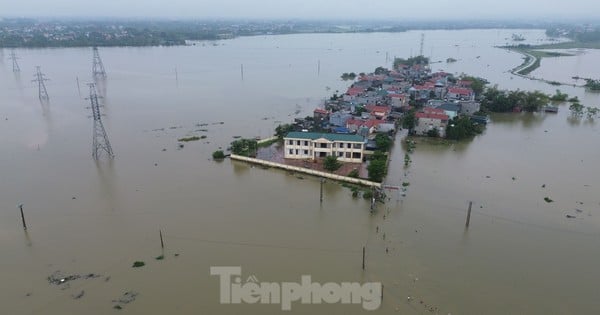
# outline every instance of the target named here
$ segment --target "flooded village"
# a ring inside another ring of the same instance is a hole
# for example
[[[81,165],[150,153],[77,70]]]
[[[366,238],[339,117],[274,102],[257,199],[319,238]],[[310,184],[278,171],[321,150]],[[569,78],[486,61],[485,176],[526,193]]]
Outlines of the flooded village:
[[[483,82],[483,78],[457,77],[444,71],[432,72],[428,57],[419,56],[406,59],[396,58],[391,70],[380,66],[371,73],[345,73],[340,77],[345,81],[353,81],[346,91],[335,91],[332,96],[313,110],[313,115],[296,119],[288,124],[278,125],[273,137],[257,141],[256,150],[247,150],[247,139],[236,140],[232,143],[233,159],[241,159],[240,155],[247,156],[241,160],[303,173],[330,178],[342,181],[381,188],[385,177],[390,159],[389,153],[395,140],[413,142],[406,136],[421,136],[435,138],[446,138],[446,129],[464,117],[469,125],[483,128],[488,120],[488,116],[480,111],[480,105],[472,88],[474,81]],[[222,150],[212,157],[223,158]],[[364,195],[369,198],[373,195],[367,191]],[[402,135],[396,138],[398,130]]]

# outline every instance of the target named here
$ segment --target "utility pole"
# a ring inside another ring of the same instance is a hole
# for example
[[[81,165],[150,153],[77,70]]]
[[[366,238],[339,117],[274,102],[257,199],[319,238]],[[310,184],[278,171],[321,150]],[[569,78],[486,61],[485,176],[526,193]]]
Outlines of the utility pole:
[[[424,56],[424,51],[423,53],[424,46],[424,42],[425,34],[423,33],[421,33],[420,50],[420,56]]]
[[[94,160],[98,160],[103,150],[107,154],[108,158],[113,159],[114,155],[107,135],[101,119],[100,106],[98,102],[98,97],[96,92],[95,83],[89,83],[88,85],[90,89],[90,96],[88,99],[90,100],[93,117],[93,147],[92,156]]]
[[[26,231],[27,229],[27,227],[24,215],[23,208],[23,204],[19,204],[18,207],[20,210],[20,212],[22,220],[23,229]]]
[[[470,220],[472,208],[472,203],[474,202],[470,201],[469,203],[467,215],[466,224],[466,228],[468,228],[470,224]]]
[[[104,68],[103,63],[99,55],[98,49],[97,47],[93,47],[93,60],[92,73],[94,80],[102,79],[106,79],[106,73]]]
[[[81,99],[81,93],[80,84],[78,76],[76,76],[76,80],[78,91],[79,96]]]
[[[243,82],[244,78],[244,68],[242,63],[241,65],[241,79]]]
[[[49,101],[49,97],[47,91],[44,81],[50,80],[46,78],[45,79],[45,74],[42,73],[41,70],[40,66],[36,66],[36,70],[35,79],[31,81],[33,82],[37,82],[38,84],[38,88],[39,100],[42,101],[48,102]]]
[[[17,59],[19,59],[19,57],[17,57],[14,50],[12,50],[9,59],[13,60],[12,61],[13,67],[13,72],[15,73],[20,72],[20,68],[17,62]]]

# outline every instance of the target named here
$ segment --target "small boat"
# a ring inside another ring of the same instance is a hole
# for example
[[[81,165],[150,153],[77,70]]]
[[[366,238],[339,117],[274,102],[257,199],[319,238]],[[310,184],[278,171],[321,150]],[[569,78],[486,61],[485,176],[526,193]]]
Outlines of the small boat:
[[[543,108],[544,111],[550,113],[557,113],[558,111],[558,107],[556,106],[552,106],[548,105]]]

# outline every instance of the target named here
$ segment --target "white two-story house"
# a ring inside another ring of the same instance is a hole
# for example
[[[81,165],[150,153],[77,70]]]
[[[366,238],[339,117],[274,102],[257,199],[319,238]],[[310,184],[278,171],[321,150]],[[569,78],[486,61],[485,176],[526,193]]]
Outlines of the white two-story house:
[[[363,137],[357,135],[307,132],[289,132],[284,139],[284,157],[287,159],[307,159],[314,160],[319,158],[323,158],[327,156],[336,156],[339,161],[346,162],[361,163],[363,159],[364,153],[365,142]]]

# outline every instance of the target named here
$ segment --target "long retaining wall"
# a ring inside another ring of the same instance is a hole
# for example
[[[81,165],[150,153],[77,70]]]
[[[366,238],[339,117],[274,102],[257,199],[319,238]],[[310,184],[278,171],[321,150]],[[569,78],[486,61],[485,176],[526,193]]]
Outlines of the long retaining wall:
[[[262,160],[261,159],[251,158],[239,155],[231,154],[230,157],[233,160],[237,160],[272,167],[283,169],[296,172],[303,173],[319,177],[322,177],[331,179],[365,186],[381,188],[382,184],[380,183],[370,181],[363,179],[344,176],[333,174],[315,170],[294,166]]]

